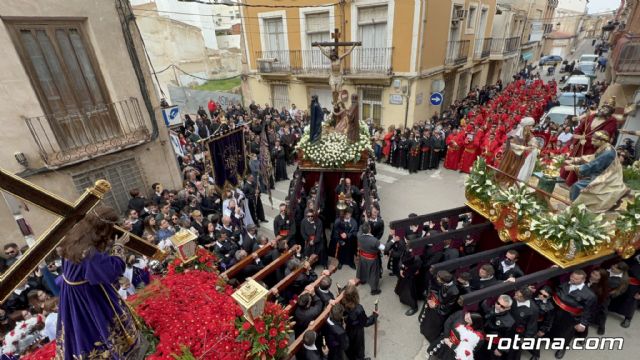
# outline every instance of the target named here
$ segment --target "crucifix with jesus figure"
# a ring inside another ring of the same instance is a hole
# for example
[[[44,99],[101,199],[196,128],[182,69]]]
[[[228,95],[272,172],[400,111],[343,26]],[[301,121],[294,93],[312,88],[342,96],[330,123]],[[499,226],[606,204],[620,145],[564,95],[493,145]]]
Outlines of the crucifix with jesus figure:
[[[312,42],[312,47],[318,47],[324,56],[326,56],[331,62],[331,71],[329,79],[329,85],[331,86],[333,99],[333,105],[337,104],[339,95],[343,84],[342,60],[354,50],[356,46],[361,46],[361,42],[346,42],[340,41],[340,31],[336,28],[332,34],[333,42]],[[341,55],[339,53],[339,49],[342,47],[351,47]]]

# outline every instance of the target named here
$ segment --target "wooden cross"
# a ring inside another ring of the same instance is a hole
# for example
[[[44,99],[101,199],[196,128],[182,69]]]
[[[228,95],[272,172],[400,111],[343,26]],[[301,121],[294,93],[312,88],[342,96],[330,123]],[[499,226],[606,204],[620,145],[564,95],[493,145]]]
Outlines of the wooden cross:
[[[0,277],[0,302],[4,301],[22,281],[30,275],[60,243],[68,231],[72,229],[78,221],[82,220],[88,212],[94,208],[111,188],[110,184],[105,180],[98,180],[92,188],[87,189],[74,204],[1,168],[0,169],[0,189],[26,201],[30,202],[41,208],[54,214],[60,216],[35,244],[31,247],[4,273]],[[140,254],[160,260],[167,255],[154,245],[133,234],[129,233],[130,239],[126,247]],[[127,230],[114,225],[116,234],[122,235]]]
[[[340,41],[341,34],[339,29],[335,28],[331,36],[334,41],[332,42],[312,42],[312,47],[333,47],[335,54],[339,56],[340,60],[346,56],[351,53],[356,46],[360,46],[363,44],[360,42],[346,42]],[[341,46],[347,47],[348,46],[353,47],[340,57],[339,55],[339,47]]]
[[[318,47],[322,54],[328,58],[331,62],[331,74],[329,79],[329,83],[332,88],[333,102],[334,106],[338,100],[338,95],[341,90],[343,82],[342,77],[343,72],[342,65],[342,60],[354,50],[356,46],[361,46],[362,42],[345,42],[339,41],[341,35],[339,29],[336,28],[331,35],[335,42],[312,42],[312,47]],[[351,47],[350,49],[346,50],[344,54],[340,55],[339,50],[341,46],[344,47]]]

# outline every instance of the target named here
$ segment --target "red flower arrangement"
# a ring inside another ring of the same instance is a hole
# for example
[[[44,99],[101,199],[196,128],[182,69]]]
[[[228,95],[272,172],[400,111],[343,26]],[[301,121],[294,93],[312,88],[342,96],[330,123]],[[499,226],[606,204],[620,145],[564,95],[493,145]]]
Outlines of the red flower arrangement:
[[[170,265],[168,274],[154,282],[128,300],[138,314],[159,340],[155,348],[155,352],[146,358],[152,360],[196,359],[209,360],[243,360],[250,358],[276,359],[286,354],[288,343],[288,315],[278,304],[266,302],[263,317],[255,320],[253,325],[244,319],[242,310],[230,296],[235,289],[221,284],[216,268],[215,257],[205,250],[199,251],[197,259],[185,264],[179,260]],[[53,342],[23,358],[27,360],[52,360],[55,355],[55,343]]]
[[[54,358],[56,349],[55,342],[50,342],[43,347],[36,351],[32,353],[25,355],[20,358],[23,360],[50,360]]]
[[[218,278],[217,273],[197,270],[170,274],[160,280],[160,285],[166,287],[169,291],[158,296],[149,297],[136,308],[136,312],[141,316],[149,327],[153,329],[159,340],[154,354],[150,355],[147,359],[174,359],[173,355],[183,353],[183,348],[188,349],[196,359],[236,360],[245,359],[245,352],[237,346],[235,338],[238,333],[234,326],[234,319],[243,314],[242,310],[230,296],[233,291],[232,287],[225,287],[222,292],[218,291],[216,286]]]
[[[155,353],[148,356],[147,359],[156,360],[172,360],[187,353],[192,354],[196,359],[211,360],[246,360],[246,349],[239,346],[235,338],[240,334],[233,324],[237,317],[242,316],[243,311],[230,296],[234,289],[226,285],[221,292],[216,288],[218,277],[217,273],[197,270],[192,270],[181,273],[174,272],[155,282],[137,294],[133,302],[137,313],[153,331],[159,341],[155,349]],[[55,343],[52,343],[25,358],[29,360],[52,360],[55,354]]]
[[[253,324],[241,316],[237,317],[235,324],[238,333],[237,340],[241,344],[241,348],[245,351],[250,358],[258,358],[271,360],[276,359],[283,358],[287,353],[289,334],[288,315],[280,305],[266,301],[264,311],[262,317],[254,320]]]
[[[180,258],[176,257],[173,262],[168,265],[168,274],[182,273],[191,269],[196,270],[200,270],[210,272],[217,272],[217,260],[216,256],[202,247],[198,247],[196,251],[196,258],[190,262],[184,263]]]

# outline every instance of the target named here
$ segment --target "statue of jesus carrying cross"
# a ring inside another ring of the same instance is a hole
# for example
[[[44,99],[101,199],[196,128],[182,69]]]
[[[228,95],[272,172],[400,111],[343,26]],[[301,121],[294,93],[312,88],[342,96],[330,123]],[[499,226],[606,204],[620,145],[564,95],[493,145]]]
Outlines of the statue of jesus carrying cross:
[[[311,45],[319,48],[323,55],[330,59],[331,63],[331,71],[329,79],[329,85],[331,86],[333,99],[333,105],[336,105],[338,101],[338,97],[343,84],[342,60],[354,50],[356,46],[361,46],[361,42],[340,42],[340,31],[336,28],[332,34],[334,42],[313,42]],[[344,54],[339,55],[339,46],[351,46]]]

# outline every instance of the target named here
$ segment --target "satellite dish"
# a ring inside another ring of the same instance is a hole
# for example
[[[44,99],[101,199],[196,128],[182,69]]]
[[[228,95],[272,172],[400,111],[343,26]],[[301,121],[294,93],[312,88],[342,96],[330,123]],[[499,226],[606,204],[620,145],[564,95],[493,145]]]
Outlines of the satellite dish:
[[[442,80],[439,79],[437,80],[432,81],[431,86],[431,92],[441,92],[444,90],[445,86],[445,82]]]

